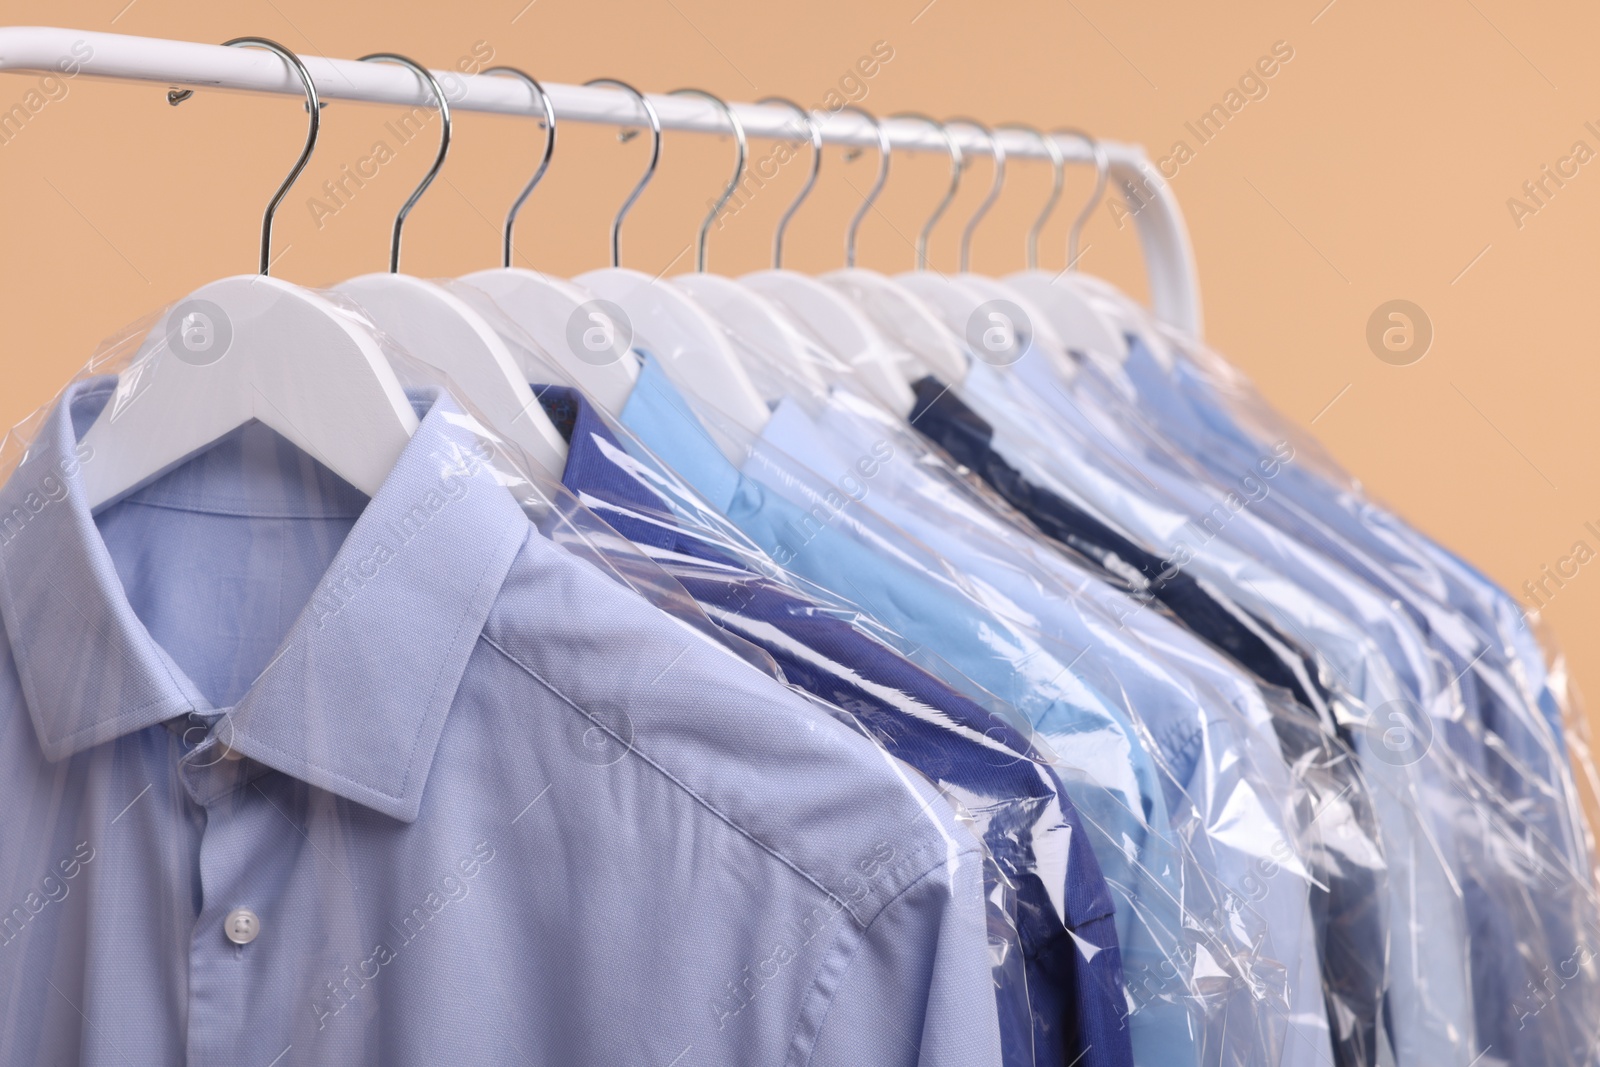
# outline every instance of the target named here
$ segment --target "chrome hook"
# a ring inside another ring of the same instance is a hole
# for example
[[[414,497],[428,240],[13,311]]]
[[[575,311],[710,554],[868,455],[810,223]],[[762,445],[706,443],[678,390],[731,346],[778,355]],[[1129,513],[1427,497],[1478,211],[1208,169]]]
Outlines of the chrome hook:
[[[992,131],[982,123],[970,118],[957,117],[946,121],[946,127],[956,124],[968,126],[978,131],[985,140],[993,161],[993,174],[990,189],[969,220],[962,233],[959,249],[958,269],[963,273],[968,273],[972,238],[978,225],[998,198],[1005,180],[1006,152]]]
[[[403,225],[413,207],[441,171],[450,144],[452,123],[449,105],[443,90],[431,71],[407,57],[393,53],[375,53],[360,57],[362,62],[388,62],[402,65],[413,71],[425,84],[434,97],[442,125],[440,146],[432,166],[397,213],[392,232],[389,268],[389,273],[398,273]]]
[[[1054,138],[1046,137],[1039,129],[1020,123],[1010,123],[995,127],[998,130],[1014,130],[1026,133],[1037,139],[1048,155],[1053,169],[1053,180],[1051,192],[1042,210],[1027,232],[1025,245],[1026,253],[1026,266],[1028,270],[1036,270],[1038,265],[1038,246],[1039,236],[1058,203],[1064,187],[1064,156]]]
[[[1074,128],[1063,128],[1051,132],[1051,138],[1064,135],[1073,137],[1085,143],[1090,149],[1096,168],[1096,182],[1090,198],[1073,222],[1068,237],[1066,271],[1077,271],[1078,249],[1082,231],[1090,216],[1101,200],[1107,185],[1109,173],[1109,158],[1103,147],[1096,138],[1081,130]]]
[[[806,126],[813,148],[811,168],[802,189],[780,217],[775,230],[773,244],[773,269],[781,268],[784,235],[789,222],[812,191],[819,175],[823,144],[820,127],[810,113],[794,101],[778,96],[768,96],[757,102],[763,105],[782,105],[794,111]]]
[[[711,226],[736,189],[745,169],[748,149],[746,135],[741,121],[725,101],[706,91],[694,88],[682,88],[673,91],[668,95],[693,95],[708,101],[721,111],[733,132],[736,143],[736,167],[721,195],[713,205],[701,224],[697,240],[696,271],[702,273],[706,271],[708,235]]]
[[[514,226],[518,214],[524,203],[545,174],[552,158],[556,135],[556,119],[553,105],[548,94],[539,81],[520,69],[509,66],[494,66],[481,71],[485,75],[510,75],[523,81],[537,97],[544,114],[544,124],[547,131],[542,157],[535,172],[510,207],[504,224],[502,266],[508,268],[512,267]]]
[[[947,192],[919,232],[916,243],[917,269],[926,270],[928,261],[927,250],[931,232],[958,192],[964,163],[963,153],[957,143],[943,124],[923,113],[907,112],[891,116],[891,120],[915,120],[929,124],[945,142],[951,159],[951,180]]]
[[[651,129],[653,139],[651,155],[646,171],[619,209],[613,220],[610,233],[611,247],[611,264],[613,268],[620,266],[620,233],[622,224],[628,212],[651,180],[659,164],[662,140],[662,129],[658,114],[645,95],[628,83],[613,78],[597,78],[584,83],[588,87],[606,85],[623,90],[633,96],[643,111]],[[625,141],[631,138],[625,130],[618,138]]]
[[[277,42],[263,37],[245,36],[223,42],[226,47],[256,47],[272,51],[292,67],[304,87],[309,118],[306,141],[297,160],[270,200],[263,214],[259,272],[263,277],[270,274],[271,231],[276,209],[302,172],[310,159],[319,136],[321,106],[314,83],[306,67],[296,54]],[[192,89],[170,89],[167,94],[169,104],[176,106],[194,94]]]
[[[877,138],[880,152],[879,166],[874,182],[850,222],[846,237],[846,267],[855,267],[857,237],[860,225],[887,182],[892,145],[884,125],[874,116],[862,108],[852,105],[845,105],[838,111],[848,111],[861,117],[871,125]]]

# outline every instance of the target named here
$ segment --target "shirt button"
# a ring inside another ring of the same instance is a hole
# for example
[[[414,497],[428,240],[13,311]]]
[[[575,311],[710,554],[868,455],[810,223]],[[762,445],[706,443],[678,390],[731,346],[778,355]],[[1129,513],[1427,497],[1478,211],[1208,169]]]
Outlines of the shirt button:
[[[246,908],[233,909],[226,917],[224,924],[224,932],[229,941],[241,946],[252,942],[260,933],[260,920],[254,912]]]

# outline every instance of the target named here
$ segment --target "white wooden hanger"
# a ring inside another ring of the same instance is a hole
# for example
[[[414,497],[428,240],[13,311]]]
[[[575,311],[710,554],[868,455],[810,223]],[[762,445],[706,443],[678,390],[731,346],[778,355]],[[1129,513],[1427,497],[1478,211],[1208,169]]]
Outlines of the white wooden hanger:
[[[709,405],[749,434],[758,435],[770,417],[769,409],[744,368],[722,325],[684,290],[658,281],[645,273],[620,267],[620,228],[627,213],[652,178],[659,163],[662,136],[659,116],[646,97],[627,83],[605,78],[592,80],[587,85],[608,84],[634,95],[652,128],[652,150],[648,168],[615,217],[611,229],[612,267],[582,274],[574,281],[597,296],[618,305],[629,319],[631,332],[659,360],[672,382]],[[736,443],[724,441],[722,446],[736,453],[744,451]],[[706,224],[701,229],[702,251]]]
[[[334,287],[358,303],[380,329],[391,335],[411,356],[445,374],[462,402],[475,410],[506,445],[559,479],[564,469],[567,446],[529,388],[528,377],[489,322],[459,297],[433,282],[398,273],[403,226],[408,214],[441,170],[451,142],[451,115],[445,93],[429,70],[402,55],[379,53],[362,57],[363,61],[393,62],[408,67],[422,79],[434,96],[441,123],[440,147],[432,167],[397,213],[392,232],[388,272],[363,275]]]
[[[706,272],[707,243],[710,226],[736,189],[743,174],[748,150],[741,120],[720,99],[697,89],[676,92],[702,96],[721,108],[735,134],[737,156],[734,174],[703,222],[698,238],[696,271],[676,276],[672,281],[728,328],[732,341],[753,381],[769,403],[783,399],[796,379],[818,390],[827,387],[819,366],[830,358],[806,337],[777,305],[731,279]],[[782,233],[789,218],[811,189],[820,159],[820,132],[813,127],[813,166],[805,186],[780,221],[775,242],[775,259],[781,260]],[[760,103],[782,102],[805,116],[799,105],[776,98],[765,98]]]
[[[81,440],[94,454],[81,470],[91,510],[101,508],[169,470],[254,419],[270,427],[367,495],[375,495],[419,423],[373,332],[357,318],[309,290],[268,277],[273,213],[308,162],[320,131],[320,109],[315,86],[303,64],[287,48],[262,37],[240,37],[225,44],[271,49],[293,67],[305,88],[309,121],[307,140],[296,163],[270,201],[263,218],[259,274],[230,277],[202,287],[174,306],[166,321],[145,338],[130,370],[121,374],[116,393]],[[189,95],[178,91],[168,97],[176,104]]]
[[[1016,126],[1037,136],[1050,154],[1055,173],[1053,195],[1029,231],[1027,245],[1027,270],[1006,277],[1005,282],[1034,303],[1046,316],[1065,345],[1075,351],[1122,360],[1128,354],[1124,323],[1108,312],[1105,299],[1086,292],[1079,282],[1091,281],[1077,272],[1081,231],[1103,195],[1109,172],[1109,159],[1097,140],[1079,130],[1057,130],[1046,136],[1028,127]],[[1063,135],[1079,138],[1089,146],[1096,165],[1096,183],[1090,198],[1073,222],[1068,236],[1067,263],[1062,272],[1052,274],[1038,269],[1038,235],[1055,207],[1062,185],[1064,162],[1056,137]]]
[[[638,377],[638,365],[616,325],[594,301],[594,295],[567,281],[532,270],[512,266],[515,222],[519,211],[548,169],[555,145],[556,120],[553,106],[541,83],[526,73],[509,65],[484,69],[483,75],[506,74],[523,80],[539,100],[546,132],[544,152],[537,169],[509,209],[503,229],[502,267],[473,273],[460,279],[492,298],[501,311],[539,346],[539,356],[549,359],[583,393],[613,415],[620,413]],[[552,375],[529,359],[520,368],[527,382],[542,381]],[[512,350],[521,357],[521,345]]]

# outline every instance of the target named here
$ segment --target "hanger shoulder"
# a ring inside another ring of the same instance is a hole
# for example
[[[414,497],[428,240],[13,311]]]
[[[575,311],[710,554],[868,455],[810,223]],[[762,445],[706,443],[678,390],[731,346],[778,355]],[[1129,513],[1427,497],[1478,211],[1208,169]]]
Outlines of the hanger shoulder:
[[[864,311],[883,332],[898,339],[915,353],[935,376],[947,383],[960,381],[965,375],[967,367],[965,352],[947,326],[921,298],[892,279],[878,272],[862,268],[848,268],[824,274],[820,280],[843,294]]]
[[[267,425],[369,496],[375,494],[418,425],[416,415],[375,338],[363,323],[316,293],[264,275],[242,275],[207,284],[176,305],[164,324],[151,330],[109,404],[83,436],[95,458],[82,469],[91,508],[101,507],[163,473],[255,418]]]
[[[635,336],[648,344],[674,382],[712,406],[751,434],[759,434],[771,414],[727,337],[723,327],[685,291],[629,268],[604,268],[581,275],[574,281],[600,298],[617,303],[629,318],[629,325]]]
[[[774,269],[744,275],[739,282],[771,299],[814,333],[822,344],[856,371],[870,392],[898,412],[909,413],[916,402],[906,379],[915,373],[886,342],[868,318],[842,294],[814,278],[793,271]]]
[[[638,365],[631,352],[622,346],[600,347],[584,343],[589,331],[606,326],[590,316],[600,311],[592,306],[594,295],[570,282],[522,268],[497,268],[464,275],[461,281],[486,294],[525,333],[568,379],[601,407],[614,414],[619,413],[631,393],[638,376]],[[531,383],[551,378],[548,368],[526,365],[521,369]]]
[[[795,375],[817,390],[827,388],[816,362],[815,349],[776,305],[752,290],[729,278],[706,273],[688,273],[671,280],[733,331],[752,350],[745,362],[753,380],[768,385],[764,392],[768,400],[779,400],[786,392],[785,375]]]
[[[1021,272],[1008,276],[1005,283],[1032,301],[1046,317],[1067,348],[1109,356],[1121,360],[1127,355],[1127,343],[1118,325],[1078,289],[1067,275],[1053,276],[1045,272],[1035,270]]]
[[[457,399],[481,413],[489,428],[558,478],[565,466],[566,444],[540,406],[510,350],[486,320],[461,299],[439,285],[409,275],[376,273],[353,278],[335,288],[358,303],[380,329],[391,335],[406,352],[445,375],[460,395]]]

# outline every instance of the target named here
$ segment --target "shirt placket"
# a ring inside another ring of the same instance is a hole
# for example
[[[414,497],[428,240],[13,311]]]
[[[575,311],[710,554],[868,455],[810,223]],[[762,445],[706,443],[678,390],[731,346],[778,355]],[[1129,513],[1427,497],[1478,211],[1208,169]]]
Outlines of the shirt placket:
[[[206,720],[205,736],[180,759],[177,773],[192,802],[203,810],[205,819],[197,859],[201,903],[190,938],[186,1054],[189,1064],[272,1062],[288,1023],[262,1012],[257,994],[272,985],[273,961],[284,957],[278,879],[269,872],[294,851],[295,813],[278,811],[255,783],[264,774],[276,773],[239,755],[227,746],[230,721],[226,713]],[[197,732],[191,715],[190,736]]]

